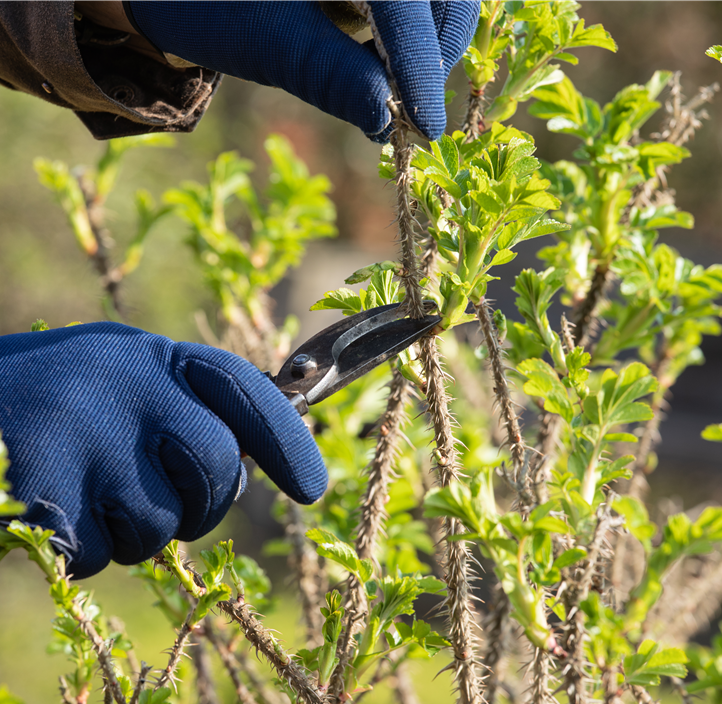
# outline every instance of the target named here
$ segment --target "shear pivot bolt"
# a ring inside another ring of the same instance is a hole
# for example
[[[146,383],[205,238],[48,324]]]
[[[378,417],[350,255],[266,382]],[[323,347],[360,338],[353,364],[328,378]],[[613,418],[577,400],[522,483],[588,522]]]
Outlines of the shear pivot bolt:
[[[310,355],[304,354],[300,354],[293,359],[291,367],[292,376],[303,378],[308,374],[316,370],[317,366],[316,362]]]

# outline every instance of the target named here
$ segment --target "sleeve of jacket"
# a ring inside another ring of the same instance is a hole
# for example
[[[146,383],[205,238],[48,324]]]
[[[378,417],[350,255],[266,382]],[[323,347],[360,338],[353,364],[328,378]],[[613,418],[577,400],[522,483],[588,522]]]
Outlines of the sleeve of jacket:
[[[222,78],[222,74],[199,67],[178,69],[147,57],[123,46],[79,45],[76,39],[73,0],[37,1],[30,2],[0,1],[0,85],[27,93],[74,111],[96,139],[107,139],[158,131],[173,132],[191,132],[199,122]]]

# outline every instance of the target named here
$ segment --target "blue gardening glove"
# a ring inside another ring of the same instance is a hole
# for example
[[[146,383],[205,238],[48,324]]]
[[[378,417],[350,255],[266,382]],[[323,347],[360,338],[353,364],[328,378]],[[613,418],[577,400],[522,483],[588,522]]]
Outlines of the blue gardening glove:
[[[198,344],[180,343],[116,323],[95,323],[60,329],[0,337],[0,427],[12,461],[8,475],[14,496],[28,505],[22,520],[55,530],[71,560],[68,570],[81,579],[103,570],[110,560],[129,565],[151,557],[174,538],[191,541],[209,532],[219,523],[247,482],[240,449],[251,455],[280,489],[304,505],[319,499],[326,487],[327,474],[316,445],[297,412],[268,378],[248,362],[228,352]]]
[[[132,0],[124,5],[131,21],[159,49],[201,66],[261,84],[279,87],[326,112],[359,127],[370,138],[382,143],[389,137],[391,117],[385,103],[391,94],[384,66],[371,43],[361,45],[338,29],[325,15],[318,2],[254,2],[176,1],[154,2]],[[385,48],[407,113],[420,131],[430,139],[437,139],[445,129],[444,85],[449,72],[470,43],[479,17],[479,0],[427,1],[386,1],[370,2],[373,16]]]

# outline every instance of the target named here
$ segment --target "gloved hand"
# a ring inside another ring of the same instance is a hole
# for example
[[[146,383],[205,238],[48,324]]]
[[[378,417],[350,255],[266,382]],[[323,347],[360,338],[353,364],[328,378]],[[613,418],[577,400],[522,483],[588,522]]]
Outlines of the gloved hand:
[[[338,29],[325,15],[318,2],[252,2],[178,1],[150,2],[133,0],[124,4],[130,20],[159,49],[201,66],[261,84],[279,87],[328,113],[357,126],[374,141],[383,142],[389,137],[391,117],[385,103],[391,94],[384,66],[371,43],[361,45]],[[406,111],[418,129],[430,139],[437,139],[445,129],[444,85],[449,72],[468,46],[478,21],[480,5],[479,0],[432,1],[381,1],[369,3],[379,32],[390,60]]]
[[[28,505],[21,520],[55,530],[72,560],[67,570],[79,579],[99,572],[112,559],[122,564],[134,564],[150,557],[174,538],[191,541],[215,528],[246,484],[240,449],[252,456],[278,487],[296,501],[307,504],[319,499],[326,487],[327,475],[317,447],[297,412],[268,378],[252,365],[234,354],[199,344],[181,343],[115,323],[95,323],[53,330],[0,337],[0,427],[12,461],[8,475],[14,497]]]

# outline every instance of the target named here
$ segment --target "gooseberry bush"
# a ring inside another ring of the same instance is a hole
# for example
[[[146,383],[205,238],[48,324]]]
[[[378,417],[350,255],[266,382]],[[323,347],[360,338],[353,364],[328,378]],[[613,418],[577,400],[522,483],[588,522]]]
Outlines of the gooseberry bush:
[[[0,556],[20,547],[42,568],[57,610],[52,647],[67,654],[73,670],[60,682],[63,702],[85,702],[100,680],[105,702],[220,702],[214,683],[222,671],[232,684],[232,701],[260,703],[372,701],[374,687],[386,681],[399,702],[417,702],[409,663],[451,672],[451,692],[462,704],[526,700],[537,704],[634,701],[649,704],[662,695],[687,701],[695,691],[722,697],[722,636],[706,648],[691,642],[721,605],[722,509],[710,506],[652,521],[647,500],[662,410],[669,391],[688,366],[703,363],[701,337],[719,334],[722,265],[698,266],[657,239],[663,227],[693,228],[693,216],[677,208],[666,174],[690,155],[686,145],[699,127],[716,85],[685,101],[678,76],[664,70],[622,89],[604,106],[579,91],[560,67],[579,61],[573,50],[593,45],[615,52],[615,42],[600,25],[586,27],[575,2],[487,2],[463,63],[471,86],[463,126],[429,145],[413,144],[402,106],[392,105],[396,130],[380,157],[379,175],[396,183],[401,259],[367,264],[346,279],[349,286],[326,292],[313,307],[351,314],[397,301],[416,317],[432,299],[442,319],[437,329],[386,367],[369,374],[311,410],[315,435],[330,471],[330,489],[316,505],[302,508],[279,496],[275,512],[286,536],[267,545],[268,554],[287,554],[304,626],[306,647],[292,649],[264,625],[260,612],[271,608],[269,580],[260,566],[224,540],[190,560],[176,541],[152,560],[130,570],[146,584],[175,632],[165,668],[137,663],[130,638],[83,587],[70,581],[49,533],[12,519],[0,533]],[[139,264],[145,240],[160,218],[178,216],[219,309],[219,335],[199,318],[203,338],[271,369],[286,357],[297,326],[292,318],[275,325],[268,292],[303,256],[307,241],[335,234],[328,179],[311,175],[281,137],[269,136],[270,179],[263,194],[252,185],[252,163],[228,152],[210,165],[208,184],[186,183],[164,194],[159,206],[145,191],[137,194],[138,228],[118,266],[103,233],[103,203],[117,176],[121,157],[130,146],[168,146],[168,138],[154,136],[112,141],[96,168],[79,174],[63,164],[37,161],[41,182],[54,192],[84,252],[100,272],[109,317],[123,318],[121,281]],[[579,142],[571,160],[544,162],[535,156],[534,137],[509,123],[524,102],[541,129],[572,135]],[[535,247],[540,264],[511,278],[505,268],[523,247]],[[10,517],[22,514],[6,483],[0,483],[0,513]],[[515,308],[494,311],[491,299],[506,285],[516,294]],[[237,230],[227,226],[229,208],[244,213]],[[260,669],[253,654],[271,666],[271,677]],[[719,441],[720,428],[709,427],[704,436]],[[0,479],[8,460],[0,452]],[[208,669],[208,650],[219,666]]]

